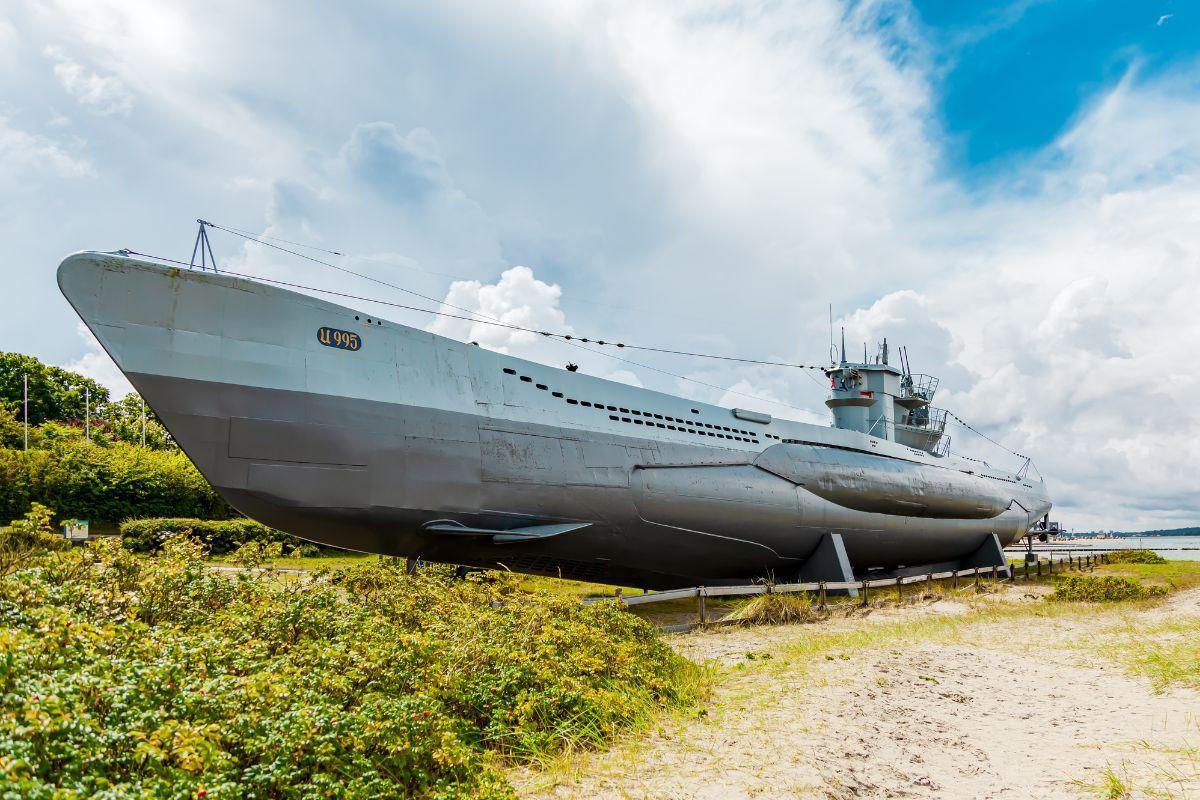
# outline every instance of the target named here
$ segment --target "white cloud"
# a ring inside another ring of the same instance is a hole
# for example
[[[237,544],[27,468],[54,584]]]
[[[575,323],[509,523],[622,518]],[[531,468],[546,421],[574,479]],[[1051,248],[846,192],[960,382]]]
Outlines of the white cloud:
[[[69,57],[59,47],[47,46],[42,53],[54,61],[53,73],[65,91],[73,97],[82,105],[101,115],[128,115],[132,110],[134,103],[132,95],[121,80],[113,76],[102,76],[89,70]]]
[[[517,266],[504,271],[495,284],[484,284],[478,281],[456,281],[452,283],[440,310],[446,314],[464,316],[463,308],[473,312],[471,316],[528,329],[566,334],[574,334],[558,304],[562,291],[559,286],[547,284],[537,279],[529,267]],[[548,349],[545,337],[523,330],[516,330],[483,321],[470,322],[448,317],[439,317],[425,329],[435,333],[464,341],[474,341],[487,348],[506,353],[531,358]]]
[[[135,390],[101,346],[89,329],[80,321],[76,327],[76,333],[85,344],[86,352],[77,359],[65,365],[64,368],[93,379],[109,389],[111,398],[116,399]]]
[[[55,41],[86,68],[75,88],[117,118],[78,115],[70,128],[99,142],[108,130],[127,125],[119,141],[105,140],[104,208],[96,213],[95,195],[45,190],[3,230],[7,241],[27,237],[11,264],[46,260],[47,231],[72,248],[127,234],[155,239],[171,218],[188,221],[219,200],[227,223],[346,253],[313,255],[435,299],[604,337],[686,350],[814,363],[828,358],[827,301],[838,310],[853,354],[865,339],[910,346],[914,369],[944,378],[939,401],[1040,464],[1067,524],[1121,529],[1200,521],[1199,479],[1190,451],[1200,438],[1193,353],[1200,344],[1200,92],[1194,68],[1127,78],[1089,103],[1059,140],[981,188],[957,184],[938,123],[938,72],[909,5],[899,0],[817,0],[751,5],[695,0],[666,5],[632,2],[556,3],[527,0],[495,8],[465,2],[371,7],[369,12],[291,14],[286,30],[265,25],[283,6],[132,5],[114,0],[60,0],[30,7],[20,22],[25,41]],[[712,385],[692,384],[560,344],[528,344],[465,324],[449,333],[558,365],[573,359],[585,370],[729,405],[753,404],[714,385],[810,410],[770,409],[779,415],[825,421],[824,384],[804,372],[638,354],[631,359]],[[420,305],[426,301],[215,233],[214,249],[244,271]],[[16,129],[0,119],[0,172],[75,177],[93,173],[78,144]],[[119,89],[92,91],[91,77],[117,79],[150,125],[128,126]],[[52,89],[45,61],[34,53],[29,92]],[[365,302],[361,306],[423,327],[429,318]],[[981,455],[991,447],[958,429],[954,446]],[[146,216],[146,195],[170,181]],[[157,185],[129,187],[143,174]],[[1008,6],[1001,25],[1024,10]]]
[[[6,117],[0,115],[0,181],[11,180],[30,174],[41,175],[51,175],[64,178],[75,178],[91,176],[95,174],[90,160],[73,153],[80,147],[70,147],[39,134],[31,133],[12,127]]]

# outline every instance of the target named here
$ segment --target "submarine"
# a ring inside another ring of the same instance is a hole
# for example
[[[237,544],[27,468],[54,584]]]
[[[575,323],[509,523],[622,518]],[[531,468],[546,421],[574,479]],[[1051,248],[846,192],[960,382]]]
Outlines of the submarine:
[[[828,366],[830,426],[784,419],[752,409],[722,407],[508,356],[249,277],[164,264],[147,257],[89,251],[69,255],[57,269],[58,284],[66,299],[214,489],[239,513],[309,541],[360,552],[653,589],[791,579],[843,581],[978,566],[1005,567],[1002,549],[1027,533],[1052,508],[1043,477],[1030,476],[1030,461],[1015,473],[950,453],[945,411],[932,406],[938,381],[890,363],[886,343],[875,358],[849,364],[844,353]]]

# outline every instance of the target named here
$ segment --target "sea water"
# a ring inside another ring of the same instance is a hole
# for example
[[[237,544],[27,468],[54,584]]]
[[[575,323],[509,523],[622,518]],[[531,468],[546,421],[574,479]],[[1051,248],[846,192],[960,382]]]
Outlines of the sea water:
[[[1034,548],[1037,553],[1049,550],[1064,551],[1069,549],[1092,550],[1140,549],[1153,550],[1169,560],[1200,560],[1200,536],[1128,536],[1124,537],[1098,539],[1092,538],[1055,539],[1045,543],[1035,541]],[[1021,543],[1014,543],[1014,549]]]

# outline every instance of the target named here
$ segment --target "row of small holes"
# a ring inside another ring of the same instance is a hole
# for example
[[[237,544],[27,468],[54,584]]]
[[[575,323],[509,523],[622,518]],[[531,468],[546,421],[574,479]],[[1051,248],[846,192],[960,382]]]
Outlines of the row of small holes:
[[[660,414],[623,408],[569,398],[565,398],[568,404],[611,411],[643,417],[664,420],[698,428],[702,426],[717,431],[728,431],[729,435],[693,429],[662,423],[609,415],[610,420],[657,427],[676,431],[730,439],[758,444],[758,440],[752,437],[759,435],[748,431],[689,420],[678,419]],[[503,373],[516,376],[516,370],[504,367]],[[529,383],[533,382],[532,377],[521,375],[519,380]],[[541,390],[549,390],[547,385],[538,383],[535,387]],[[564,398],[563,393],[555,391],[551,394],[557,398]],[[694,413],[699,413],[698,409],[690,409]],[[769,434],[764,434],[769,437],[779,439]]]
[[[368,318],[366,321],[367,324],[375,324],[379,326],[383,326],[381,321],[373,321],[372,319]],[[358,321],[360,320],[360,316],[355,314],[355,320]]]

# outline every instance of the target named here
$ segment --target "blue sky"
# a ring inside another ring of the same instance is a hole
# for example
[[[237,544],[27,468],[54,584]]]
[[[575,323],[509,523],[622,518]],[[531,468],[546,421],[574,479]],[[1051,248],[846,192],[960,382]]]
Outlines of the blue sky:
[[[282,3],[0,0],[0,275],[8,292],[0,345],[121,383],[57,292],[53,269],[69,251],[126,248],[178,258],[190,254],[196,217],[341,251],[343,264],[436,298],[522,323],[669,347],[810,363],[828,358],[828,303],[854,349],[878,338],[909,345],[915,368],[944,378],[938,402],[1037,461],[1069,526],[1168,527],[1200,523],[1200,474],[1192,452],[1200,435],[1200,372],[1185,369],[1200,340],[1200,7],[1195,1],[944,3],[868,0],[601,2]],[[708,400],[824,423],[823,386],[804,373],[653,357],[629,364],[443,320],[433,330],[550,363],[578,360],[588,372]],[[221,233],[212,242],[224,267],[391,299],[408,299]],[[977,437],[955,432],[958,451],[1005,461]],[[376,313],[426,328],[430,317],[378,307]]]
[[[949,149],[954,167],[970,178],[1002,169],[1014,159],[1050,144],[1095,95],[1115,86],[1132,67],[1145,79],[1195,58],[1200,40],[1200,8],[1193,2],[1170,0],[1147,2],[1087,0],[976,2],[934,1],[913,3],[944,76],[938,83],[940,118],[954,145]]]

